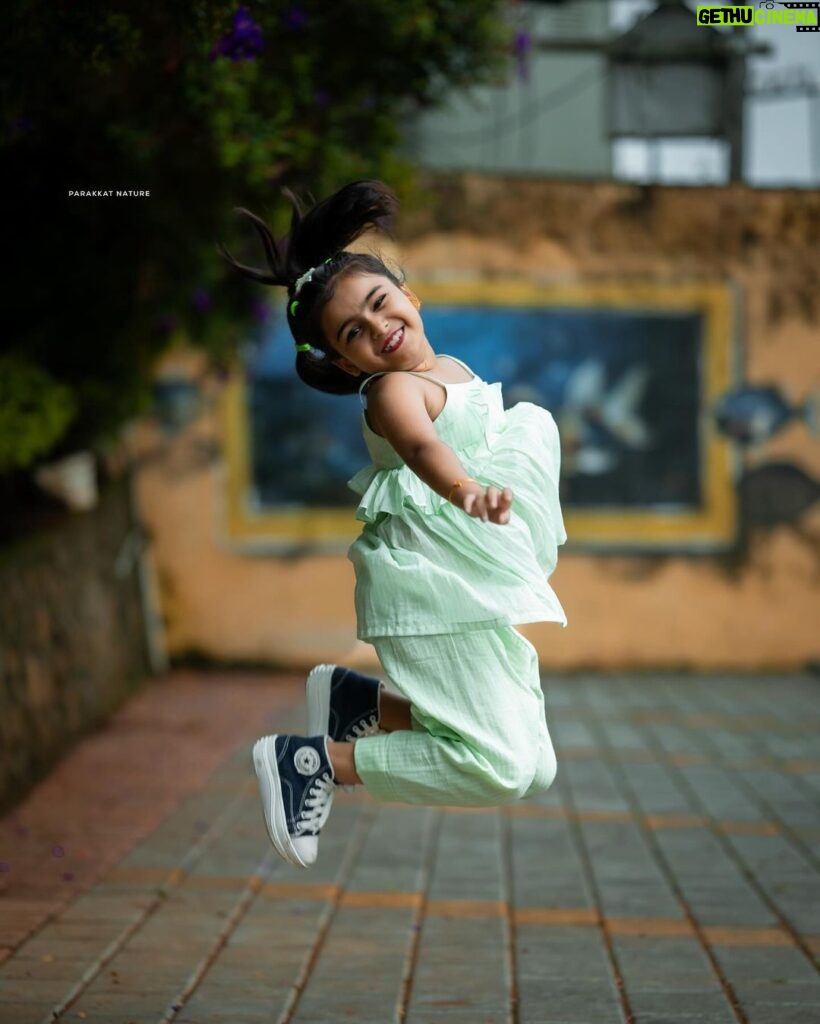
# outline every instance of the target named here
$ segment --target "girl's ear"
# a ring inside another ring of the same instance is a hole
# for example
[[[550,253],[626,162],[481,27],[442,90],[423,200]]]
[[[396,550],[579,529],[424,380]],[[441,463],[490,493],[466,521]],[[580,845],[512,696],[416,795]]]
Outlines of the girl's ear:
[[[405,294],[417,310],[421,310],[421,302],[414,292],[403,283],[400,287],[401,291]]]

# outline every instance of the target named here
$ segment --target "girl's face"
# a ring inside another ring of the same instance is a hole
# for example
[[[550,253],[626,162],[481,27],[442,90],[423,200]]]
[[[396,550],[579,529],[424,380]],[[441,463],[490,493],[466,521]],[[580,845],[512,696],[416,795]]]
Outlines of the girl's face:
[[[340,279],[333,296],[321,312],[320,321],[328,344],[339,356],[334,362],[353,376],[385,370],[403,370],[414,369],[434,356],[418,313],[419,301],[409,287],[396,285],[385,276],[367,273],[353,273]]]

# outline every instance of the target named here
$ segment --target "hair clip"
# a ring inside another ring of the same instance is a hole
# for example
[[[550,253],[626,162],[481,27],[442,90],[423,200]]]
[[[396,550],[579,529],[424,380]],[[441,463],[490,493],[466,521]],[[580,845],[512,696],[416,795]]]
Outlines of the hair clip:
[[[303,285],[311,281],[313,274],[320,267],[316,266],[317,267],[312,267],[297,279],[294,283],[294,295],[298,295]],[[335,258],[335,254],[327,258],[324,262],[325,265],[330,262]]]
[[[291,316],[295,316],[295,311],[299,304],[298,300],[294,300],[290,303],[289,309]]]
[[[311,351],[312,347],[309,343],[302,343],[295,346],[297,352]]]
[[[312,267],[302,275],[295,281],[294,288],[294,294],[297,295],[305,283],[311,282],[315,267]]]

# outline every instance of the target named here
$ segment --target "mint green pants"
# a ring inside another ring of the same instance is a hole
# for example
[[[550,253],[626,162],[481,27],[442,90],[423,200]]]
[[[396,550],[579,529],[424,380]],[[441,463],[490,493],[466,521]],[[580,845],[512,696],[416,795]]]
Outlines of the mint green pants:
[[[358,739],[354,749],[355,766],[367,791],[377,799],[414,804],[474,807],[507,804],[549,789],[556,775],[556,760],[545,717],[537,654],[532,644],[512,626],[493,629],[407,637],[376,637],[372,641],[387,679],[411,702],[412,729]]]

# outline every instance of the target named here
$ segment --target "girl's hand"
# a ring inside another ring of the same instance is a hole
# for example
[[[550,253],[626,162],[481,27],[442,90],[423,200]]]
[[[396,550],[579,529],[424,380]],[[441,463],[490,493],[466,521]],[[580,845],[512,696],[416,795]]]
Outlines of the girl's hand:
[[[490,521],[499,525],[507,524],[510,519],[510,509],[513,498],[512,491],[508,488],[501,489],[492,485],[485,489],[482,485],[474,482],[468,482],[458,489],[460,505],[463,511],[472,517],[480,518],[484,522]]]

